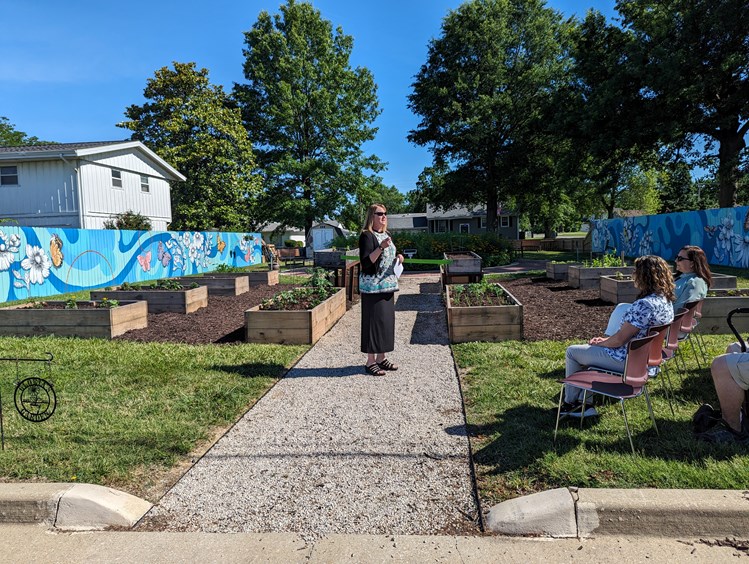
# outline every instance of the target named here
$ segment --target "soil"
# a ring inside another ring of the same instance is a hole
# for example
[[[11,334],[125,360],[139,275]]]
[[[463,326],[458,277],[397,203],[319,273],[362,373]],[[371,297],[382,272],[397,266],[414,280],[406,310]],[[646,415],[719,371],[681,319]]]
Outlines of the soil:
[[[503,286],[523,305],[525,339],[534,341],[547,340],[581,339],[586,342],[593,336],[602,335],[614,306],[599,299],[599,290],[580,290],[569,287],[567,282],[550,280],[544,277],[535,277],[502,282]],[[288,285],[278,286],[259,285],[251,287],[249,292],[236,296],[209,296],[208,306],[188,315],[173,313],[148,314],[148,328],[130,331],[115,338],[124,340],[139,341],[175,342],[191,344],[238,344],[244,342],[245,310],[260,304],[262,300],[293,287]]]
[[[129,331],[115,339],[145,342],[176,342],[190,344],[237,344],[245,342],[245,321],[244,312],[278,293],[296,287],[291,285],[277,286],[259,285],[251,287],[249,292],[235,296],[209,296],[207,306],[189,314],[167,313],[148,314],[148,323],[147,328]]]

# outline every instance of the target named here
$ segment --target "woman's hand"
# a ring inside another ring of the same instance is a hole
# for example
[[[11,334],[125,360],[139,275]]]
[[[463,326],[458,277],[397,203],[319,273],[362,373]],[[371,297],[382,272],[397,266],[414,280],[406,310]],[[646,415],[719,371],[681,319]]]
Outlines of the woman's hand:
[[[607,339],[604,337],[595,337],[589,340],[589,345],[596,346],[601,345],[599,344],[603,342]]]
[[[404,260],[404,258],[402,254],[398,254],[397,257],[398,260],[400,264],[403,264]]]

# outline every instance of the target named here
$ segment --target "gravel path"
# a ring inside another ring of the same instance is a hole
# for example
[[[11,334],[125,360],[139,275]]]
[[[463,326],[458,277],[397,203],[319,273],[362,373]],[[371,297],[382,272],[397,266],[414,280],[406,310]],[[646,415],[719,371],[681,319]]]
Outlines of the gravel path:
[[[146,528],[216,532],[298,532],[312,538],[332,533],[400,534],[475,533],[477,513],[470,474],[468,445],[458,383],[448,342],[437,275],[402,277],[396,304],[396,351],[390,356],[401,368],[381,378],[363,374],[364,355],[359,352],[360,308],[358,304],[300,360],[296,367],[241,419],[161,500],[144,522]]]

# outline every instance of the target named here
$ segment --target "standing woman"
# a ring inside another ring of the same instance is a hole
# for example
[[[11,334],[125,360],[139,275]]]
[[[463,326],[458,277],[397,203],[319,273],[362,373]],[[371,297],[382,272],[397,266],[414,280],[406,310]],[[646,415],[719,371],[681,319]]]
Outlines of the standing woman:
[[[702,299],[706,297],[709,288],[712,284],[712,277],[705,253],[699,246],[684,246],[677,254],[675,261],[677,274],[675,278],[675,295],[674,312],[683,307],[685,303]]]
[[[396,249],[387,231],[387,210],[383,204],[372,204],[368,209],[365,224],[359,239],[359,255],[362,268],[359,281],[362,309],[361,342],[361,351],[367,354],[365,369],[368,374],[379,376],[385,375],[386,371],[398,370],[398,366],[386,358],[386,353],[394,350],[395,319],[394,294],[398,289],[398,281],[394,271],[395,265],[403,262],[403,256],[396,253]]]

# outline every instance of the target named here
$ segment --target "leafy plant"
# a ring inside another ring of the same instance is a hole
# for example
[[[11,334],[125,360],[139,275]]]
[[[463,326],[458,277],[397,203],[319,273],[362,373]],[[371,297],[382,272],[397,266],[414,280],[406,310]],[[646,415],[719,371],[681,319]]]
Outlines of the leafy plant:
[[[104,222],[104,228],[107,229],[148,231],[152,229],[152,225],[149,218],[139,213],[129,210],[125,212],[117,214],[111,219]]]
[[[183,285],[178,281],[173,279],[164,279],[156,281],[153,287],[156,289],[165,290],[174,290],[176,291],[184,289]],[[194,287],[198,287],[198,284],[194,282]]]
[[[584,261],[584,266],[589,267],[622,267],[627,266],[623,258],[623,257],[616,255],[615,252],[605,254],[598,258],[594,259],[590,261]]]
[[[244,267],[240,267],[232,266],[225,264],[219,264],[213,272],[224,273],[240,273],[247,272]]]
[[[453,305],[461,307],[469,306],[492,305],[514,305],[514,301],[510,298],[504,289],[499,285],[483,279],[480,283],[460,284],[451,287],[452,299]]]
[[[95,305],[96,308],[108,308],[110,309],[118,307],[120,304],[119,300],[111,299],[104,297],[99,301]]]
[[[78,309],[78,305],[76,300],[74,298],[70,298],[65,301],[65,309]]]

